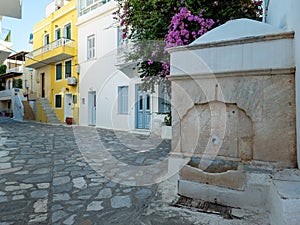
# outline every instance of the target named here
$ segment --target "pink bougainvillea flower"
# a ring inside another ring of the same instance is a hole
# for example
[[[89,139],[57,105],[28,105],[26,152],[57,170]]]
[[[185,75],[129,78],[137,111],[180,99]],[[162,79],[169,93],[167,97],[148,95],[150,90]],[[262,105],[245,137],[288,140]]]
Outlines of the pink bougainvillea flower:
[[[153,60],[149,59],[148,60],[148,65],[152,65],[153,64]]]
[[[168,33],[166,36],[165,41],[166,44],[165,49],[176,46],[184,45],[188,44],[194,40],[208,31],[213,26],[214,22],[212,19],[207,19],[203,18],[204,11],[202,11],[197,15],[192,15],[190,11],[185,7],[179,9],[179,13],[175,14],[172,18]],[[195,28],[197,29],[195,32]]]

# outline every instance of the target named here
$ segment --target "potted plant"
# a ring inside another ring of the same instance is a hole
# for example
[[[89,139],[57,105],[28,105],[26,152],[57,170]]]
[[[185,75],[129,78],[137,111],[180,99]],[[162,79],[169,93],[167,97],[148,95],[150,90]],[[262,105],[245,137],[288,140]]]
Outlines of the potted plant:
[[[67,125],[72,125],[73,123],[74,122],[72,117],[66,117],[65,121]]]

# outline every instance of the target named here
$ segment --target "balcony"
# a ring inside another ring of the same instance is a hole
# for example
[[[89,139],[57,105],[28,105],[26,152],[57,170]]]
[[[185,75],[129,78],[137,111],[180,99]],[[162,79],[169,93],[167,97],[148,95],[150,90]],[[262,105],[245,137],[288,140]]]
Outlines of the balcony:
[[[0,91],[0,101],[7,100],[11,100],[14,95],[21,94],[21,90],[17,88],[12,88],[14,89],[11,89]]]
[[[23,65],[21,66],[16,67],[8,69],[7,69],[6,73],[23,73],[24,71],[24,66]]]
[[[63,38],[61,38],[51,43],[33,51],[26,55],[27,60],[26,61],[25,66],[28,67],[36,69],[50,64],[64,60],[71,57],[75,56],[75,45],[74,41],[69,39]]]

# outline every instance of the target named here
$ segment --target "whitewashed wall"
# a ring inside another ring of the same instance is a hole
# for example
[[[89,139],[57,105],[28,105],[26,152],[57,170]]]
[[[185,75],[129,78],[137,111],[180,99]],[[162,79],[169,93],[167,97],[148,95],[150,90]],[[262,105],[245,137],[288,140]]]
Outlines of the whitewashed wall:
[[[295,57],[296,75],[295,79],[296,85],[296,107],[297,113],[296,111],[297,131],[297,142],[298,168],[300,165],[300,87],[299,89],[300,83],[300,25],[300,15],[299,11],[300,7],[300,0],[287,0],[283,1],[277,0],[270,0],[269,7],[267,14],[266,22],[281,29],[290,30],[295,32],[295,39],[294,37],[295,45]]]
[[[117,29],[113,25],[113,11],[116,10],[116,3],[112,1],[113,2],[108,3],[85,15],[78,18],[78,41],[79,45],[78,50],[78,60],[80,67],[79,85],[80,93],[80,102],[79,123],[82,125],[88,125],[88,93],[91,91],[96,91],[97,99],[97,112],[100,112],[101,105],[99,101],[100,97],[99,94],[106,80],[114,74],[114,57],[108,53],[117,49]],[[87,60],[87,37],[91,35],[95,35],[96,45],[96,57],[93,59]],[[97,126],[101,126],[99,118],[99,113],[97,116]],[[107,118],[101,119],[107,121]],[[104,56],[108,54],[108,58]]]
[[[78,18],[78,40],[79,44],[78,53],[78,58],[80,66],[79,86],[80,92],[80,104],[79,121],[80,125],[89,125],[88,110],[88,93],[92,91],[96,91],[97,101],[97,105],[96,126],[98,127],[119,130],[131,130],[135,129],[135,116],[136,92],[135,88],[137,83],[141,83],[140,79],[132,75],[127,76],[122,72],[117,69],[117,63],[118,30],[116,22],[113,19],[113,12],[117,11],[117,6],[116,2],[112,1]],[[129,99],[128,106],[128,114],[118,114],[118,86],[128,86],[128,95]],[[87,37],[95,33],[96,41],[96,55],[95,59],[87,60]],[[158,112],[158,99],[156,93],[151,96],[151,106],[152,112]]]

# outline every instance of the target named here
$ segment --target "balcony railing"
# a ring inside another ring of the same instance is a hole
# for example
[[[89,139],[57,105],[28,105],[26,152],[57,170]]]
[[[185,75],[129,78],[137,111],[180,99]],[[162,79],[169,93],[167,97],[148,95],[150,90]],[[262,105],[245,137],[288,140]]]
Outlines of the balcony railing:
[[[111,1],[112,0],[94,0],[93,3],[87,6],[81,6],[81,8],[79,12],[79,16],[85,15],[86,14],[90,12],[107,3]],[[84,2],[86,2],[85,0]]]
[[[26,55],[26,57],[30,59],[33,58],[37,56],[53,50],[59,47],[65,46],[67,47],[74,48],[75,46],[74,41],[70,39],[65,38],[61,38],[51,43],[33,51]]]
[[[0,40],[10,42],[10,37],[11,31],[7,29],[2,28],[1,30],[0,28]]]
[[[7,71],[5,72],[10,73],[23,73],[24,71],[24,66],[22,66],[24,65],[13,68],[7,69]]]
[[[0,99],[4,97],[11,97],[15,95],[21,95],[23,94],[23,90],[19,88],[11,88],[13,89],[9,89],[1,91],[0,92]]]
[[[14,92],[14,89],[10,89],[8,90],[0,91],[0,98],[5,97],[9,97],[13,96]]]
[[[8,99],[12,98],[14,95],[18,95],[23,93],[22,89],[16,88],[11,88],[13,89],[9,89],[1,91],[0,92],[0,99],[3,100],[3,98]]]

